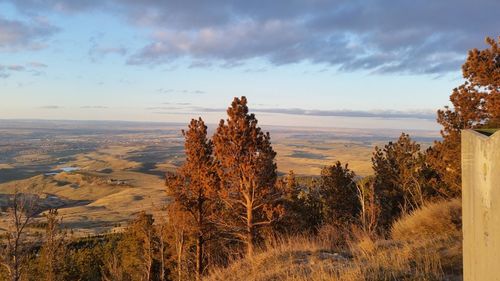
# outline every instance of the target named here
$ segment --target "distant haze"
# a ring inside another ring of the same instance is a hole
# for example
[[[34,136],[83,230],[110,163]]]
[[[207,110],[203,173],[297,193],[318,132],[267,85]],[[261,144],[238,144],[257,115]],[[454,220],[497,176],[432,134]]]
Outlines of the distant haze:
[[[373,116],[352,116],[339,114],[322,116],[321,115],[285,113],[278,113],[256,110],[255,114],[262,125],[323,128],[374,128],[408,130],[429,130],[438,132],[439,127],[436,121],[430,118],[417,118],[410,115],[407,117],[397,115],[394,117],[383,115],[373,114]],[[179,111],[161,111],[151,112],[147,110],[108,110],[94,109],[91,113],[85,112],[79,113],[71,112],[72,110],[68,108],[42,114],[30,112],[24,114],[22,119],[68,120],[68,117],[72,117],[72,120],[93,120],[126,121],[165,122],[173,122],[187,125],[190,119],[201,117],[208,123],[214,125],[218,123],[220,119],[226,119],[224,110],[207,112],[205,111],[193,111],[189,112]],[[10,115],[4,111],[2,116],[4,120],[15,119],[19,119],[19,112],[14,112]]]

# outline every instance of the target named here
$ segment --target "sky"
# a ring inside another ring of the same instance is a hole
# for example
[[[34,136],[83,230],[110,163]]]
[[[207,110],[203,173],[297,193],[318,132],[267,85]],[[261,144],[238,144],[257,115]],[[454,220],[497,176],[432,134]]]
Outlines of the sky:
[[[224,112],[234,96],[247,96],[250,108],[263,124],[288,126],[404,128],[438,130],[434,115],[437,109],[449,104],[450,91],[462,83],[460,67],[470,48],[485,48],[485,36],[498,37],[500,1],[492,0],[397,0],[263,0],[241,1],[217,0],[208,1],[182,0],[24,0],[10,1],[0,0],[0,119],[130,120],[135,121],[188,122],[190,118],[200,116],[213,123],[224,117]]]

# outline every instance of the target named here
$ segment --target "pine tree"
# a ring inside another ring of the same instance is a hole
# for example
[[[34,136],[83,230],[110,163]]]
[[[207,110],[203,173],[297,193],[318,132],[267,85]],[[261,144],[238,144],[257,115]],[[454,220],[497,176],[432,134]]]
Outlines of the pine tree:
[[[370,237],[374,237],[376,234],[381,210],[380,209],[380,203],[376,195],[375,186],[375,178],[372,176],[368,176],[358,181],[356,185],[358,193],[358,198],[360,206],[359,220],[361,228],[364,234],[368,235]]]
[[[207,127],[200,117],[198,120],[193,119],[190,124],[188,130],[183,132],[185,139],[185,148],[186,160],[182,167],[179,168],[176,175],[167,179],[167,184],[168,190],[174,201],[180,207],[179,211],[184,211],[191,215],[196,243],[196,256],[195,260],[196,268],[196,280],[201,280],[204,268],[204,245],[213,231],[212,217],[213,213],[213,200],[211,199],[214,195],[218,180],[216,172],[214,168],[214,162],[212,152],[212,143],[207,137]]]
[[[338,160],[334,165],[325,167],[322,169],[319,187],[320,194],[322,201],[323,222],[338,226],[344,226],[353,223],[357,220],[360,209],[359,201],[358,201],[356,184],[354,181],[355,173],[349,169],[347,164],[343,165]]]
[[[104,280],[133,280],[148,281],[152,280],[151,276],[154,256],[154,235],[155,233],[153,225],[154,221],[151,215],[141,211],[136,218],[130,223],[121,236],[121,239],[112,247],[111,252],[108,252],[105,260],[104,273]]]
[[[154,230],[155,228],[155,246],[157,254],[157,259],[159,264],[158,273],[158,277],[159,281],[165,281],[168,273],[167,266],[169,255],[169,230],[168,217],[166,212],[169,209],[162,207],[159,211],[157,216],[155,216],[155,220],[156,224]]]
[[[420,151],[420,145],[411,139],[409,135],[403,133],[396,142],[390,142],[382,148],[376,147],[372,159],[372,166],[375,173],[375,192],[381,204],[381,216],[380,220],[381,226],[385,228],[389,227],[393,220],[401,214],[401,212],[415,210],[424,204],[424,202],[435,195],[435,191],[429,184],[432,174],[428,170],[425,159],[425,155]]]
[[[172,276],[172,280],[182,281],[187,279],[189,271],[187,267],[188,262],[187,259],[187,247],[191,244],[190,237],[193,237],[196,232],[193,228],[194,223],[193,221],[193,216],[181,208],[183,207],[174,202],[167,207],[167,214],[168,220],[166,225],[167,229],[166,230],[168,245],[173,256],[175,265],[175,276]]]
[[[285,210],[284,215],[281,219],[279,224],[275,226],[275,230],[287,234],[293,234],[316,233],[318,226],[322,223],[321,204],[320,197],[315,186],[302,184],[299,181],[291,169],[288,174],[279,182],[283,195],[282,199],[284,210]]]
[[[282,211],[277,202],[281,195],[279,190],[276,186],[277,168],[275,161],[276,154],[271,145],[269,133],[263,133],[254,114],[249,114],[246,97],[235,98],[227,111],[228,117],[227,121],[221,120],[213,138],[214,144],[214,153],[216,161],[218,174],[221,181],[220,197],[226,208],[227,220],[218,222],[223,227],[237,239],[245,244],[247,255],[252,256],[256,244],[259,237],[259,230],[263,227],[269,225],[277,219]]]
[[[295,233],[299,231],[304,229],[304,223],[305,223],[302,219],[302,207],[304,206],[302,201],[299,197],[301,193],[301,188],[297,181],[296,177],[292,169],[283,179],[281,179],[278,183],[282,191],[283,196],[282,198],[282,202],[286,215],[282,219],[282,223],[277,227],[276,231],[288,233]]]
[[[490,47],[483,50],[474,49],[469,52],[467,59],[462,68],[463,76],[466,81],[461,85],[454,89],[450,97],[453,108],[446,106],[443,110],[439,110],[437,121],[444,127],[441,131],[443,141],[437,141],[428,152],[428,161],[436,170],[442,179],[449,187],[448,196],[455,196],[461,194],[461,146],[461,130],[500,126],[500,47],[498,42],[491,38],[487,38],[486,42]]]

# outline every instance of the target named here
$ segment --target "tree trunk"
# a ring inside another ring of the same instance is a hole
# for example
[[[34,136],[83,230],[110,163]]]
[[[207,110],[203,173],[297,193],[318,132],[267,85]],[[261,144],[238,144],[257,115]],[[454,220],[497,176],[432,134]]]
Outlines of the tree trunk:
[[[15,281],[19,281],[20,277],[19,263],[19,259],[18,254],[19,256],[18,250],[17,241],[16,239],[16,243],[13,257],[14,261],[14,275],[13,273],[12,280]],[[19,235],[18,236],[19,238]]]
[[[163,229],[164,225],[160,226],[160,236],[159,234],[160,242],[160,274],[160,281],[164,281],[165,279],[165,275],[164,277],[165,271],[165,255],[164,250],[165,245],[164,244]]]
[[[199,281],[201,280],[201,278],[203,271],[203,238],[200,234],[197,239],[196,248],[196,280]]]
[[[196,281],[200,281],[202,276],[203,270],[203,250],[204,238],[203,234],[204,234],[203,205],[204,202],[202,190],[199,188],[198,194],[197,215],[197,219],[198,235],[196,245]]]
[[[182,281],[182,261],[184,246],[184,235],[185,234],[181,233],[179,238],[178,245],[177,261],[178,265],[177,264],[178,274],[178,280],[181,281]]]
[[[247,248],[247,253],[248,257],[252,257],[254,252],[254,236],[253,215],[253,208],[252,204],[247,204],[247,236],[246,240]]]
[[[152,249],[151,244],[150,244],[148,249],[146,263],[146,272],[145,270],[146,276],[146,280],[149,281],[151,280],[151,271],[153,260],[152,253]]]

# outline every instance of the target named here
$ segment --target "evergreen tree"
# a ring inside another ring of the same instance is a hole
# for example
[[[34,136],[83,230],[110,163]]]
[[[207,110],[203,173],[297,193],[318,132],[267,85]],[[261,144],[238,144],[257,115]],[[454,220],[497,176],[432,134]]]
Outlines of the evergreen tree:
[[[420,145],[411,139],[409,135],[403,133],[396,142],[390,142],[382,148],[376,147],[372,159],[372,163],[375,174],[375,192],[381,204],[381,215],[380,222],[382,227],[388,228],[394,219],[398,217],[403,211],[409,211],[417,209],[424,204],[424,202],[435,195],[435,190],[429,185],[433,175],[426,164],[425,156],[420,149]]]
[[[152,269],[154,258],[154,229],[153,225],[154,221],[151,215],[141,211],[136,218],[127,227],[119,240],[111,244],[107,248],[103,271],[103,279],[109,281],[129,280],[148,281],[152,280]]]
[[[377,233],[380,214],[381,210],[380,207],[380,203],[377,197],[375,189],[375,178],[372,176],[368,176],[358,181],[356,185],[357,186],[358,196],[360,207],[359,219],[361,230],[370,237],[374,237]]]
[[[167,184],[168,190],[174,201],[179,207],[178,211],[184,211],[191,215],[196,244],[196,255],[195,259],[196,269],[196,280],[201,280],[204,268],[204,244],[210,237],[213,232],[212,216],[214,211],[212,198],[214,195],[218,180],[214,167],[214,162],[212,152],[212,143],[207,137],[207,128],[202,119],[197,120],[193,119],[190,124],[188,130],[183,132],[185,139],[185,148],[186,160],[182,167],[179,168],[176,175],[167,178]]]
[[[280,216],[283,209],[276,205],[281,196],[279,189],[276,185],[277,175],[277,169],[275,161],[276,154],[271,145],[269,133],[263,133],[254,114],[249,114],[246,97],[234,99],[227,111],[228,117],[227,121],[221,120],[213,138],[214,146],[214,152],[218,172],[221,182],[220,198],[224,203],[226,210],[224,221],[219,221],[219,225],[224,227],[228,233],[246,245],[246,251],[249,256],[253,255],[254,248],[259,238],[259,230],[263,227],[268,226]]]
[[[358,200],[356,184],[354,181],[355,173],[348,168],[348,164],[342,165],[338,160],[334,165],[325,167],[322,170],[319,186],[319,190],[322,202],[323,221],[326,223],[338,226],[345,226],[356,222],[360,209],[360,205]]]
[[[453,90],[450,99],[453,106],[439,110],[437,121],[444,127],[441,131],[443,141],[437,141],[428,152],[428,161],[437,172],[441,178],[448,186],[447,195],[454,196],[461,194],[461,130],[500,126],[500,47],[498,42],[491,38],[487,38],[486,42],[490,47],[483,50],[474,49],[469,52],[467,59],[462,68],[463,76],[466,82]]]
[[[282,201],[285,212],[279,224],[275,226],[275,230],[289,234],[308,233],[315,233],[318,226],[322,223],[321,204],[319,194],[314,185],[306,185],[299,183],[299,181],[292,170],[280,181],[283,195]]]

